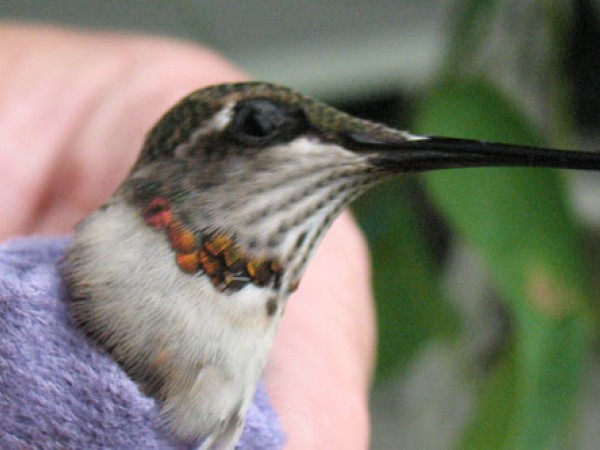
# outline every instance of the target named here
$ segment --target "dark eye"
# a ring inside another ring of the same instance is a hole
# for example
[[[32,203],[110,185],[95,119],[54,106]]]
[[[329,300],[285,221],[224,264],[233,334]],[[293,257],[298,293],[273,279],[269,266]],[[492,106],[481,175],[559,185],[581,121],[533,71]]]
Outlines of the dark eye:
[[[299,111],[294,112],[286,110],[281,106],[274,103],[268,100],[260,99],[254,99],[241,102],[236,106],[230,127],[230,131],[235,139],[245,143],[263,145],[274,143],[293,137],[294,133],[298,131],[303,121],[303,116]]]

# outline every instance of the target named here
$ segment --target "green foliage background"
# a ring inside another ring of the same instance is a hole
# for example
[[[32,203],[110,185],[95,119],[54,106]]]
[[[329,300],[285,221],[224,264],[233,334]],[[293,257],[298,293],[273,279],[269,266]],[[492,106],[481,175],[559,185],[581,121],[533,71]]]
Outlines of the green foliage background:
[[[594,327],[593,292],[579,228],[566,201],[565,173],[551,170],[513,169],[473,169],[429,173],[419,179],[429,197],[457,237],[467,242],[484,260],[495,288],[501,297],[510,319],[510,336],[482,380],[474,372],[472,376],[478,393],[476,409],[455,447],[478,449],[546,449],[568,441],[577,412],[574,407],[586,359],[589,355]],[[563,146],[571,127],[568,84],[562,64],[569,16],[568,8],[555,2],[533,1],[531,23],[546,29],[546,58],[531,58],[536,67],[513,68],[542,72],[552,89],[546,92],[546,114],[542,125],[555,132],[542,135],[540,123],[529,116],[527,108],[477,59],[488,39],[486,26],[494,22],[494,15],[506,13],[507,2],[466,0],[458,3],[446,63],[433,87],[419,101],[411,132],[530,145]],[[410,181],[403,179],[386,184],[361,199],[354,209],[368,237],[374,261],[374,284],[379,316],[380,344],[377,375],[381,378],[404,367],[425,343],[433,339],[454,339],[462,326],[441,287],[442,270],[437,264],[410,199]],[[518,46],[531,44],[511,35],[508,42]]]

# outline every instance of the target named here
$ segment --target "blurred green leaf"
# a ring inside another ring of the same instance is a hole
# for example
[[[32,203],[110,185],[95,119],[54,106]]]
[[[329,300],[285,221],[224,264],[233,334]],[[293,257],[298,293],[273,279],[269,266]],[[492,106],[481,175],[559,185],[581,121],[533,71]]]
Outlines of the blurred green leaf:
[[[378,315],[378,352],[377,377],[384,376],[408,361],[423,342],[432,337],[448,335],[457,330],[458,326],[457,316],[443,297],[439,284],[439,273],[435,266],[430,248],[420,227],[414,209],[409,200],[408,185],[403,179],[389,182],[370,191],[357,201],[354,206],[355,214],[367,237],[373,257],[373,283]]]
[[[511,418],[486,415],[485,401],[475,421],[478,425],[475,432],[467,433],[466,448],[508,448],[543,449],[571,414],[590,337],[587,307],[591,296],[577,228],[566,207],[562,179],[556,171],[512,168],[449,171],[429,174],[424,178],[430,193],[451,223],[485,258],[493,279],[506,300],[513,321],[515,353],[515,384],[505,393],[506,383],[490,382],[483,398],[493,398],[497,413],[512,411]],[[539,146],[540,140],[512,103],[484,80],[449,79],[439,85],[423,103],[417,117],[417,132],[443,135]],[[487,430],[498,430],[493,422],[498,420],[509,423],[503,433],[488,433]]]
[[[512,426],[512,420],[517,402],[517,366],[515,360],[514,353],[510,353],[500,361],[491,375],[480,397],[477,413],[465,431],[462,444],[460,448],[466,450],[470,449],[477,450],[494,450],[506,447],[507,432]]]

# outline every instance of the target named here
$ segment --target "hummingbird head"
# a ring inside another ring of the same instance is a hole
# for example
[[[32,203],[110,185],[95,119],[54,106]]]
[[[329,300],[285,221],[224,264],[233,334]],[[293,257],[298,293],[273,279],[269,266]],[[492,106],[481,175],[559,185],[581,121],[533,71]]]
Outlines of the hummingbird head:
[[[165,216],[175,216],[177,232],[169,231],[171,242],[186,238],[200,246],[218,248],[206,253],[222,262],[215,284],[224,288],[242,287],[244,283],[229,283],[222,276],[229,270],[238,274],[228,279],[247,280],[255,275],[247,268],[254,260],[260,283],[272,283],[295,286],[316,244],[334,219],[349,202],[375,183],[394,174],[444,168],[505,165],[587,168],[600,166],[600,157],[590,154],[547,150],[465,140],[418,136],[354,117],[283,87],[265,83],[253,82],[213,86],[194,92],[172,108],[149,133],[139,159],[120,191],[128,200],[142,208],[147,223],[156,227],[165,227]],[[208,269],[217,264],[213,259],[205,264],[201,253],[186,264],[178,260],[182,269],[192,272]],[[227,263],[227,250],[232,264]]]
[[[192,234],[195,242],[215,241],[215,246],[228,247],[234,254],[229,258],[268,263],[269,268],[281,267],[282,284],[294,287],[315,245],[338,213],[356,196],[387,172],[365,148],[376,142],[403,142],[412,138],[409,134],[356,118],[286,88],[264,83],[242,83],[216,86],[196,91],[175,105],[150,132],[138,160],[120,191],[128,200],[142,209],[148,223],[161,223],[161,215],[177,216],[178,227]],[[188,271],[203,270],[202,258],[194,258]],[[275,281],[277,270],[266,270],[264,283]],[[214,283],[224,288],[234,286],[220,277]],[[244,270],[234,270],[239,281]],[[215,250],[212,256],[221,257]]]

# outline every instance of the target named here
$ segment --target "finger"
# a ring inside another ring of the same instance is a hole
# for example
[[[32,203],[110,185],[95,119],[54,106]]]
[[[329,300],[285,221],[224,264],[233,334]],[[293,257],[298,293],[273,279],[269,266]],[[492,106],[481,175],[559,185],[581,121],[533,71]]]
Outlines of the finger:
[[[144,135],[153,122],[181,96],[204,85],[242,79],[242,73],[209,50],[165,39],[133,37],[107,33],[82,33],[46,27],[2,25],[0,29],[0,72],[3,82],[0,88],[0,180],[0,202],[3,206],[3,219],[0,223],[0,240],[10,235],[40,232],[54,233],[66,231],[109,196],[126,174],[139,151]]]

